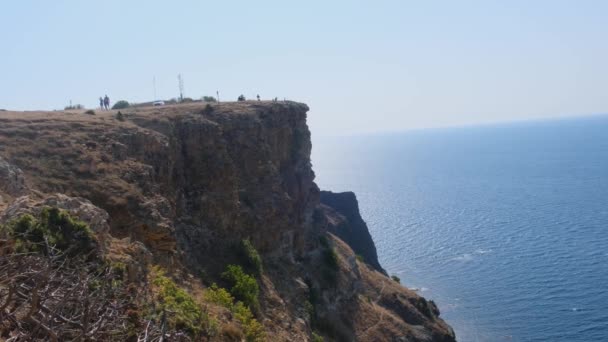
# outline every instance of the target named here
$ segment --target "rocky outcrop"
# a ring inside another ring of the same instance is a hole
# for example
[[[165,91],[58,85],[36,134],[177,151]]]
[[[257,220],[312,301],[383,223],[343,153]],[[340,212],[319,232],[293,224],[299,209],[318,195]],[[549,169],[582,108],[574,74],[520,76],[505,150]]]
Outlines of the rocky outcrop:
[[[27,192],[27,187],[25,183],[25,178],[22,171],[17,167],[13,165],[8,163],[7,161],[0,157],[0,192],[4,192],[4,193],[14,197],[18,196],[23,195]]]
[[[378,271],[386,274],[378,260],[376,248],[368,229],[367,225],[360,215],[358,204],[355,194],[351,192],[335,193],[328,191],[321,191],[320,196],[321,205],[320,208],[328,219],[328,225],[327,229],[332,233],[348,244],[356,254],[362,257],[364,261]]]
[[[73,113],[0,113],[0,155],[13,166],[0,163],[0,192],[9,193],[5,218],[46,206],[57,206],[90,223],[95,231],[108,237],[106,245],[110,256],[129,265],[129,278],[137,278],[143,263],[153,263],[208,284],[219,281],[227,264],[239,262],[233,246],[248,238],[260,252],[264,261],[264,272],[259,278],[261,292],[259,318],[273,341],[309,340],[313,330],[337,340],[379,341],[384,340],[425,341],[453,341],[453,332],[439,317],[434,305],[395,283],[382,273],[373,242],[361,217],[353,194],[319,194],[310,162],[311,140],[306,121],[308,106],[292,102],[216,103],[210,109],[199,103],[162,107],[143,107],[123,111],[124,120],[117,120],[112,111],[92,116]],[[363,255],[364,263],[355,254]]]

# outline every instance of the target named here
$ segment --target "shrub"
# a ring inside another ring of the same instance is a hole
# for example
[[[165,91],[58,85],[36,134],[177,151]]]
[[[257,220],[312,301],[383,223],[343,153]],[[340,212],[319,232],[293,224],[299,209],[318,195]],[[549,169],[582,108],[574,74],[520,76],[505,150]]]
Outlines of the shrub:
[[[217,102],[216,98],[212,96],[203,96],[202,99],[202,101],[207,102]]]
[[[261,275],[263,271],[262,259],[258,252],[253,245],[249,239],[245,239],[241,241],[239,248],[239,254],[245,267],[249,269],[254,271],[256,275]]]
[[[210,288],[206,290],[203,296],[206,301],[220,305],[229,309],[233,312],[234,316],[243,326],[245,336],[247,341],[254,342],[261,341],[265,341],[265,332],[263,326],[255,318],[250,308],[240,301],[234,303],[234,297],[228,291],[213,284]],[[257,285],[254,278],[243,273],[239,266],[230,265],[225,273],[230,272],[237,278],[249,277],[257,289]],[[229,339],[237,336],[243,336],[235,326],[230,327],[223,325],[221,335]],[[257,305],[257,290],[255,297],[255,305]],[[241,339],[237,339],[234,341],[241,341]]]
[[[323,261],[326,266],[334,270],[338,270],[338,258],[336,253],[334,249],[332,248],[328,248],[323,251]]]
[[[391,275],[391,279],[398,283],[400,283],[400,278],[396,275]]]
[[[57,208],[51,208],[47,207],[42,210],[39,220],[28,214],[22,216],[8,225],[8,233],[15,240],[17,249],[23,252],[38,252],[47,254],[46,243],[60,250],[65,251],[68,255],[72,256],[80,254],[86,254],[95,248],[96,242],[92,232],[86,223],[74,219],[66,212],[62,211]]]
[[[85,114],[91,115],[95,115],[95,111],[93,110],[87,110],[86,109]]]
[[[361,255],[360,254],[356,254],[356,259],[361,262],[364,262],[364,257]]]
[[[184,97],[186,98],[183,98],[179,101],[182,103],[189,103],[193,102],[193,99],[188,97]]]
[[[119,111],[118,112],[116,115],[116,119],[120,121],[124,121],[125,119],[123,114]]]
[[[324,342],[324,338],[315,332],[313,332],[312,335],[312,342]]]
[[[199,334],[202,330],[208,318],[203,312],[200,307],[195,301],[187,292],[180,288],[169,278],[164,273],[159,267],[153,268],[153,278],[152,283],[155,287],[156,299],[161,310],[157,310],[156,315],[161,314],[166,315],[166,319],[170,327],[176,329],[183,329],[194,334]]]
[[[214,109],[210,104],[206,104],[206,105],[202,111],[201,114],[205,115],[209,115],[209,114],[213,113]]]
[[[230,293],[236,298],[242,301],[250,308],[258,308],[258,300],[259,288],[255,278],[245,273],[244,272],[241,266],[233,265],[228,265],[227,270],[222,274],[222,278],[229,282],[231,286]]]
[[[321,235],[319,238],[319,242],[323,248],[329,248],[329,242],[328,238],[324,235]]]
[[[205,291],[203,296],[205,300],[222,306],[231,309],[233,305],[234,299],[233,297],[226,289],[217,287],[217,284],[213,284],[212,286]]]
[[[306,300],[304,304],[304,308],[310,320],[313,320],[315,317],[316,311],[315,307],[311,302],[310,300]]]
[[[324,280],[330,285],[335,286],[338,278],[338,257],[333,247],[329,247],[322,250],[322,260],[321,274]]]
[[[242,93],[237,99],[239,102],[246,101],[246,99],[244,95]]]
[[[121,101],[117,101],[112,107],[113,110],[124,109],[128,108],[130,106],[129,102],[128,102],[124,100],[119,100]]]
[[[237,302],[234,308],[234,315],[243,325],[246,341],[251,342],[260,342],[265,341],[265,332],[262,324],[259,323],[253,316],[252,311],[241,302]]]

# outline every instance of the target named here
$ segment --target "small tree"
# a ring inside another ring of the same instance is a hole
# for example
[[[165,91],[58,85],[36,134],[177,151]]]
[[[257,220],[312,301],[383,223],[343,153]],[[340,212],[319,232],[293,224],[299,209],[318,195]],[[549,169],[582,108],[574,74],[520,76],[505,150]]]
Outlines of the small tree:
[[[244,95],[242,93],[237,99],[239,102],[246,101],[246,99]]]
[[[203,96],[202,99],[203,102],[217,102],[216,98],[212,96]]]
[[[128,102],[124,100],[119,100],[121,101],[117,101],[112,107],[112,109],[116,110],[117,109],[125,109],[129,107],[130,106],[129,102]]]
[[[244,272],[241,266],[233,265],[228,265],[227,270],[222,274],[222,278],[228,282],[232,286],[230,290],[231,294],[239,300],[240,300],[250,308],[258,308],[258,298],[259,288],[256,279]]]

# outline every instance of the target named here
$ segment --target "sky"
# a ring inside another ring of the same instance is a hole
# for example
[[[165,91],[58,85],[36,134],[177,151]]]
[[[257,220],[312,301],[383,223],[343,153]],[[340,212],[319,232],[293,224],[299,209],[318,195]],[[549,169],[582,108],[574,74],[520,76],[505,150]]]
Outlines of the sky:
[[[258,93],[264,100],[275,97],[304,102],[310,106],[309,124],[314,135],[340,135],[608,113],[608,1],[575,0],[443,1],[360,1],[356,0],[250,1],[61,0],[3,1],[0,10],[0,108],[20,110],[61,109],[72,101],[94,109],[100,96],[108,94],[113,101],[143,102],[154,99],[153,78],[158,98],[168,99],[179,95],[177,74],[183,75],[185,96],[195,98],[220,92],[220,100],[235,100],[240,93],[252,99]]]

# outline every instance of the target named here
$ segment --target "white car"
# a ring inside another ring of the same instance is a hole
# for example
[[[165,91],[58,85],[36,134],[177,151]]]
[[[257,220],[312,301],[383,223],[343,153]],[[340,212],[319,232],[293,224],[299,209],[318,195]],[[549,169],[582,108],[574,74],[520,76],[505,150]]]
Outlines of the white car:
[[[163,106],[165,105],[164,101],[154,101],[153,104],[153,106]]]

